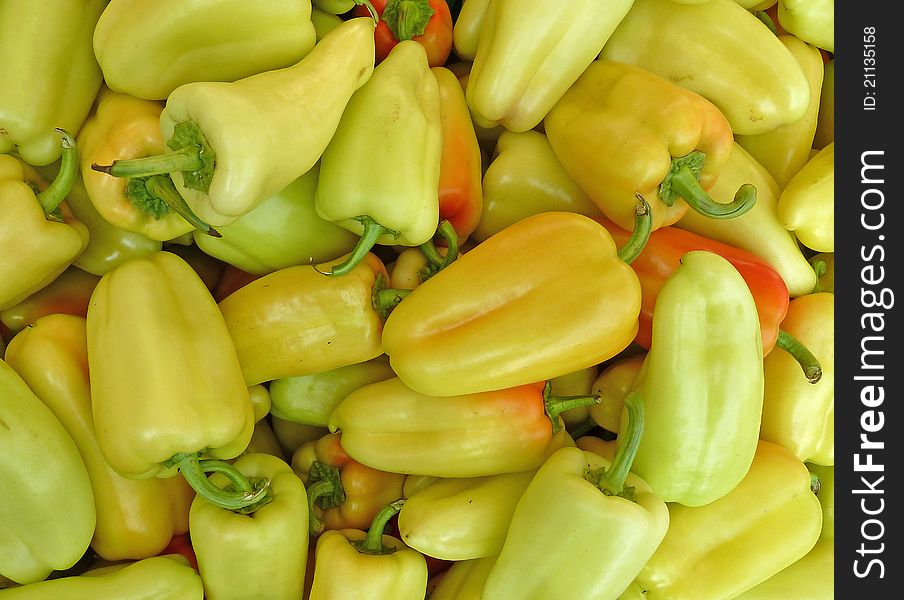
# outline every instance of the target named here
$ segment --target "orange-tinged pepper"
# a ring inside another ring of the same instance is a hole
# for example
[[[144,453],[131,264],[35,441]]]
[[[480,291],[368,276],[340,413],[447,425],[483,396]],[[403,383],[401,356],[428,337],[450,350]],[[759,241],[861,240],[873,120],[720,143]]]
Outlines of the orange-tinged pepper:
[[[412,291],[392,310],[383,328],[382,345],[394,370],[407,385],[421,393],[434,396],[447,396],[508,388],[560,376],[603,362],[626,348],[637,334],[641,295],[640,283],[631,267],[619,258],[612,236],[599,224],[586,216],[565,212],[545,212],[522,220],[485,240]]]
[[[156,555],[165,550],[173,535],[187,532],[189,507],[195,494],[182,478],[158,479],[133,479],[122,476],[113,469],[101,453],[93,420],[90,392],[85,319],[76,315],[53,314],[42,317],[14,337],[7,350],[6,359],[35,393],[54,413],[73,438],[86,465],[93,489],[97,520],[91,547],[98,556],[108,560],[139,559]]]
[[[311,535],[319,535],[325,530],[352,529],[366,529],[383,507],[402,496],[406,475],[377,470],[355,461],[342,448],[339,434],[328,433],[320,438],[304,444],[293,454],[291,464],[293,469],[301,478],[307,489]]]
[[[462,242],[474,231],[480,218],[482,203],[482,169],[480,149],[463,90],[455,74],[445,67],[433,67],[433,72],[439,85],[440,118],[442,127],[443,143],[439,180],[439,220],[449,220]]]
[[[164,107],[164,102],[141,99],[127,94],[114,92],[104,87],[98,96],[95,111],[88,119],[78,134],[80,171],[89,199],[102,217],[119,228],[142,235],[153,240],[166,241],[192,231],[195,227],[174,211],[160,198],[149,192],[143,179],[130,180],[110,176],[92,169],[91,164],[109,164],[115,160],[133,159],[162,154],[166,148],[160,128],[160,115]]]

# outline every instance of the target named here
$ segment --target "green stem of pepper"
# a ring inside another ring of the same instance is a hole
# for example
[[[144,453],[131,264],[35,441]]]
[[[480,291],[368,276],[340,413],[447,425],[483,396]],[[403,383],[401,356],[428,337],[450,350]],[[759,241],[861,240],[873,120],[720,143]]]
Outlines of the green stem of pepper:
[[[154,175],[144,179],[144,185],[148,194],[165,202],[170,209],[178,214],[190,224],[212,237],[221,237],[220,233],[205,222],[193,212],[179,192],[175,189],[175,185],[169,175]]]
[[[814,257],[810,259],[810,263],[817,277],[817,281],[811,293],[818,293],[822,291],[820,280],[827,272],[827,265],[825,261]]]
[[[714,201],[700,185],[699,180],[705,160],[705,153],[694,151],[684,156],[673,158],[669,172],[660,184],[659,195],[662,202],[671,207],[680,196],[693,209],[703,215],[711,218],[724,219],[738,217],[752,209],[756,201],[756,188],[750,184],[744,184],[739,188],[731,202],[725,204]]]
[[[429,4],[429,0],[389,0],[384,8],[381,19],[385,22],[397,41],[408,40],[424,34],[427,26],[435,11]]]
[[[206,461],[201,461],[197,453],[180,453],[175,455],[167,462],[166,466],[175,466],[197,494],[214,505],[228,510],[241,511],[255,507],[266,501],[269,494],[270,488],[268,482],[261,486],[255,486],[240,472],[231,465],[220,461],[211,468],[211,464]],[[215,485],[209,480],[205,472],[205,468],[226,474],[232,483],[245,481],[238,486],[240,490],[226,490]]]
[[[618,496],[634,500],[634,491],[632,487],[626,487],[625,483],[636,455],[642,437],[644,426],[644,411],[642,398],[638,392],[632,391],[625,397],[625,407],[628,412],[628,420],[625,428],[619,434],[620,442],[615,457],[608,468],[589,469],[585,470],[584,478],[597,487],[605,494]]]
[[[375,555],[390,554],[393,550],[382,545],[382,538],[385,527],[389,520],[399,512],[405,502],[404,497],[391,503],[382,509],[374,518],[367,532],[366,539],[353,543],[360,553]]]
[[[652,232],[652,213],[650,205],[640,193],[636,193],[635,196],[638,202],[635,209],[635,226],[628,241],[618,250],[618,255],[621,260],[628,264],[634,261],[642,252]]]
[[[551,396],[551,383],[547,381],[543,391],[543,399],[546,415],[551,419],[553,436],[561,430],[562,424],[559,418],[560,414],[571,409],[589,406],[595,404],[599,404],[601,400],[600,395],[594,395],[584,396],[580,395],[570,396]]]
[[[356,5],[366,6],[365,7],[368,11],[375,25],[379,24],[380,17],[376,10],[372,4],[369,0],[353,0]]]
[[[342,263],[333,266],[330,271],[324,274],[332,276],[337,276],[346,274],[353,270],[356,265],[367,255],[382,235],[389,234],[397,237],[398,233],[385,227],[377,222],[372,218],[365,215],[353,218],[362,224],[363,230],[358,242],[349,255]]]
[[[208,192],[213,176],[216,164],[216,156],[197,123],[185,121],[175,125],[172,136],[166,143],[171,152],[159,155],[140,158],[114,161],[109,165],[92,164],[91,168],[96,171],[123,178],[146,177],[182,172],[184,187],[204,193]]]
[[[458,237],[451,223],[447,220],[443,220],[437,228],[436,234],[442,237],[447,243],[447,252],[445,256],[440,254],[432,239],[421,245],[420,248],[430,262],[440,270],[453,262],[457,256],[458,250]]]
[[[372,298],[372,306],[384,322],[391,312],[412,290],[391,288],[387,288],[385,279],[383,275],[379,274],[376,279],[373,289]]]
[[[779,329],[776,345],[783,350],[789,353],[800,365],[807,379],[811,384],[815,384],[821,379],[822,373],[822,369],[818,360],[806,346],[786,331]]]
[[[53,129],[61,135],[61,162],[59,172],[51,184],[44,190],[35,195],[46,215],[52,213],[68,195],[78,173],[78,166],[76,142],[70,133],[60,128]]]
[[[309,529],[311,535],[316,536],[323,532],[324,523],[316,514],[315,507],[319,507],[323,510],[341,505],[346,499],[345,492],[341,482],[341,476],[338,468],[318,462],[315,462],[312,466],[306,489],[309,509]]]

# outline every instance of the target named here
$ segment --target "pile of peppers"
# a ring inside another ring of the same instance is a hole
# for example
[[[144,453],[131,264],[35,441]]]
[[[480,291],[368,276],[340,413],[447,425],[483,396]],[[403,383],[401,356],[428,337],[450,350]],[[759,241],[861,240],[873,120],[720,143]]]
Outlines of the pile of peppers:
[[[309,600],[808,600],[833,598],[834,529],[834,2],[823,0],[268,0],[61,0],[0,2],[0,527],[0,599]]]

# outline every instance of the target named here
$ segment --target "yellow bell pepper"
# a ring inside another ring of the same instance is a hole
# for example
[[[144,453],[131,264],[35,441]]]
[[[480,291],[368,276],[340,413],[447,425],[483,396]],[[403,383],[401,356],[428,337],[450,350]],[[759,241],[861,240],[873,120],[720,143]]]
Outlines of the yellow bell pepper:
[[[53,183],[46,187],[35,171],[20,160],[8,154],[0,155],[0,311],[19,303],[54,280],[78,257],[88,244],[89,234],[85,225],[74,219],[63,201],[77,175],[76,143],[69,134],[58,130],[62,134],[63,158],[59,173]]]
[[[152,598],[156,600],[204,600],[204,586],[198,573],[189,563],[187,558],[178,554],[167,554],[130,562],[120,563],[92,569],[80,575],[56,578],[2,591],[3,600],[45,600],[50,597],[59,600],[95,600],[99,598]]]
[[[834,54],[835,0],[779,0],[777,14],[778,20],[782,28],[800,39]]]
[[[100,449],[112,467],[125,476],[137,478],[176,476],[177,468],[198,493],[228,508],[240,508],[257,503],[266,495],[266,487],[243,489],[234,479],[236,490],[228,492],[211,485],[203,469],[224,470],[222,460],[237,457],[246,447],[253,430],[254,414],[241,368],[225,322],[207,287],[189,264],[173,253],[162,251],[150,256],[125,262],[103,276],[95,290],[87,314],[87,339],[93,413]]]
[[[787,286],[791,296],[795,297],[810,293],[816,284],[816,276],[793,235],[787,231],[779,218],[777,207],[781,191],[774,179],[743,147],[736,143],[727,164],[719,178],[709,192],[716,201],[729,202],[739,185],[751,182],[757,189],[757,202],[749,212],[734,219],[719,220],[707,218],[694,211],[689,211],[677,222],[675,226],[724,243],[753,252],[767,261],[781,276]]]
[[[646,600],[722,600],[735,597],[779,572],[807,554],[817,542],[822,524],[822,513],[819,501],[810,488],[810,474],[803,462],[779,445],[760,440],[751,468],[742,481],[728,494],[704,506],[689,507],[674,503],[669,504],[669,528],[661,544],[638,576],[637,581],[646,592]]]
[[[522,219],[540,212],[557,211],[573,212],[592,217],[603,215],[600,209],[585,193],[566,171],[556,156],[546,136],[538,131],[531,130],[523,132],[502,131],[495,146],[492,158],[483,175],[483,205],[480,219],[472,237],[480,243],[492,235]]]
[[[0,479],[3,483],[4,497],[0,507],[0,576],[21,584],[37,582],[48,577],[53,570],[64,570],[74,566],[88,548],[95,529],[96,517],[93,492],[87,469],[72,438],[51,410],[31,390],[22,378],[6,361],[0,360],[0,445]]]
[[[202,0],[157,0],[154,5],[155,17],[149,21],[144,2],[132,0],[110,0],[95,27],[93,39],[94,51],[108,85],[115,90],[145,99],[162,100],[180,85],[197,81],[233,81],[262,72],[287,67],[301,60],[315,46],[315,31],[311,19],[311,0],[272,0],[252,5],[242,0],[220,0],[213,2]]]
[[[384,265],[376,255],[369,253],[351,272],[339,277],[327,277],[315,265],[300,265],[281,269],[252,281],[220,301],[219,307],[231,337],[247,384],[252,385],[277,379],[318,373],[372,359],[382,354],[381,336],[383,321],[374,304],[374,296],[389,278]]]
[[[803,461],[830,466],[834,464],[834,307],[834,293],[819,292],[792,299],[781,327],[805,345],[818,359],[822,369],[822,376],[814,385],[800,377],[800,367],[792,357],[784,352],[770,353],[764,360],[765,383],[763,409],[760,433],[760,438],[782,445]]]
[[[80,169],[86,192],[97,212],[112,225],[154,240],[166,241],[190,232],[196,228],[161,198],[153,193],[154,188],[148,184],[148,178],[122,179],[92,169],[91,164],[108,164],[115,160],[126,160],[158,155],[164,152],[165,146],[159,119],[164,106],[163,102],[140,99],[127,94],[114,92],[105,86],[99,94],[94,112],[86,121],[78,135]]]
[[[214,226],[228,225],[285,187],[314,166],[332,137],[350,97],[372,75],[374,55],[374,19],[354,17],[332,30],[303,58],[292,66],[258,73],[233,82],[201,81],[182,84],[170,94],[160,115],[160,128],[167,147],[166,154],[91,166],[96,170],[118,177],[134,178],[169,174],[175,188],[203,224]]]
[[[637,333],[641,294],[639,280],[629,265],[619,258],[612,236],[598,222],[576,213],[545,212],[522,220],[479,244],[412,291],[392,310],[383,328],[382,345],[396,374],[411,388],[426,395],[447,396],[508,388],[559,376],[606,361],[627,347]]]
[[[600,58],[632,64],[648,69],[708,99],[722,111],[736,134],[755,135],[802,118],[810,100],[809,85],[795,57],[758,18],[733,0],[715,0],[691,5],[676,3],[671,0],[635,0],[632,7],[603,48]]]
[[[594,0],[574,0],[570,2],[523,2],[519,0],[493,0],[486,9],[466,90],[466,96],[475,122],[483,127],[500,124],[510,131],[527,131],[538,125],[549,110],[597,56],[611,34],[632,5],[633,0],[611,0],[605,3]]]
[[[543,122],[548,139],[563,167],[607,217],[626,230],[633,230],[638,192],[651,204],[653,230],[674,223],[691,207],[709,217],[731,219],[751,209],[755,202],[755,190],[745,185],[737,199],[727,204],[716,203],[704,192],[714,184],[732,152],[732,130],[724,115],[708,100],[646,69],[608,60],[598,60],[591,63],[546,115]]]
[[[373,600],[379,598],[391,598],[395,600],[421,600],[425,597],[428,574],[426,561],[423,555],[407,546],[397,538],[383,533],[387,521],[399,511],[404,501],[400,500],[389,505],[376,516],[366,533],[359,529],[328,530],[317,539],[315,554],[315,566],[309,600]]]
[[[635,380],[642,366],[646,356],[646,352],[641,352],[632,356],[618,359],[605,367],[593,383],[591,388],[592,392],[600,395],[600,404],[589,407],[589,414],[594,421],[609,432],[616,433],[620,430],[620,421],[624,406],[624,399],[633,388]]]
[[[779,35],[779,40],[789,49],[799,63],[809,83],[810,95],[810,102],[803,116],[795,122],[779,126],[767,132],[752,136],[742,135],[735,136],[735,140],[751,154],[773,177],[780,188],[784,188],[790,180],[809,160],[817,126],[825,70],[822,54],[816,47],[809,44],[792,35]]]
[[[826,146],[814,156],[795,174],[782,191],[777,204],[778,215],[786,229],[793,232],[801,243],[816,252],[834,252],[834,141]]]
[[[481,27],[492,0],[464,0],[461,4],[461,9],[454,23],[453,32],[453,49],[456,56],[465,61],[473,61],[476,55]]]
[[[74,315],[52,314],[41,318],[12,339],[5,358],[35,393],[54,413],[73,438],[86,465],[94,494],[96,513],[96,526],[90,546],[97,555],[107,560],[140,559],[156,555],[165,549],[173,535],[188,531],[188,510],[195,492],[180,478],[160,479],[129,479],[114,471],[101,453],[93,420],[89,378],[85,319]]]

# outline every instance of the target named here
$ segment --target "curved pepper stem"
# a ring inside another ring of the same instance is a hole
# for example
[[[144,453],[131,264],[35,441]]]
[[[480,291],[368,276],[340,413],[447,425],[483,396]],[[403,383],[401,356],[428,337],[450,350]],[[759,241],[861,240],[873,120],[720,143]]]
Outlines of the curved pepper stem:
[[[820,380],[822,375],[822,369],[818,360],[806,346],[786,331],[779,329],[776,345],[791,355],[800,365],[809,383],[814,384]]]
[[[632,391],[625,397],[625,407],[628,412],[628,419],[626,427],[618,436],[623,436],[624,442],[619,444],[615,456],[608,469],[603,467],[596,469],[587,469],[584,474],[584,478],[598,487],[604,494],[623,497],[630,500],[634,500],[634,491],[632,487],[625,487],[625,483],[640,444],[644,427],[644,410],[642,398],[638,392]]]
[[[713,200],[700,185],[699,179],[705,160],[705,154],[696,150],[684,156],[673,159],[669,172],[661,184],[659,192],[660,198],[666,205],[671,206],[680,197],[693,209],[699,213],[710,218],[723,219],[738,217],[752,209],[755,204],[757,192],[752,184],[744,184],[738,189],[731,203],[720,203]]]
[[[53,129],[61,135],[61,163],[59,171],[53,182],[44,190],[35,194],[45,214],[53,213],[68,195],[78,173],[78,166],[76,141],[68,132],[60,128]]]
[[[652,211],[650,205],[640,193],[634,193],[638,202],[635,209],[635,225],[630,237],[626,243],[618,250],[618,255],[621,260],[628,264],[634,261],[642,252],[652,232]]]
[[[391,288],[387,288],[385,279],[383,275],[379,274],[375,281],[372,297],[372,305],[384,323],[392,311],[412,290]]]
[[[379,23],[380,17],[376,10],[372,4],[369,0],[353,0],[356,5],[363,6],[367,9],[371,17],[374,22],[375,26]]]
[[[809,261],[816,275],[817,281],[811,293],[818,293],[822,291],[820,280],[827,272],[827,265],[825,261],[814,257]]]
[[[176,172],[182,172],[185,187],[207,193],[211,183],[216,163],[216,156],[197,124],[189,120],[176,125],[171,138],[167,142],[167,146],[173,151],[164,154],[133,159],[115,160],[109,165],[92,164],[91,168],[96,171],[123,178],[149,177],[155,175],[166,175]]]
[[[574,408],[584,407],[600,403],[601,399],[600,395],[581,396],[582,395],[568,396],[551,396],[551,383],[547,381],[543,391],[543,400],[546,414],[550,418],[552,425],[552,432],[555,436],[561,429],[562,425],[558,417],[561,413]]]
[[[311,536],[316,536],[323,532],[324,522],[316,515],[315,506],[325,510],[339,506],[345,502],[346,496],[341,480],[341,475],[338,468],[316,461],[312,465],[308,477],[308,483],[306,489],[309,511],[309,528]]]
[[[430,263],[420,272],[420,279],[422,283],[455,261],[459,253],[458,235],[451,223],[447,220],[443,220],[438,227],[436,233],[445,240],[447,251],[445,256],[441,255],[438,250],[432,239],[421,245],[420,248]]]
[[[171,209],[196,228],[213,237],[222,237],[220,233],[195,214],[176,189],[169,175],[153,175],[143,180],[146,193],[154,198],[161,200]]]
[[[174,456],[167,462],[167,466],[175,466],[197,494],[218,507],[239,512],[252,512],[269,501],[270,486],[269,481],[254,483],[249,480],[233,466],[222,461],[208,460],[201,460],[197,454],[181,453]],[[217,472],[225,474],[236,489],[230,490],[219,488],[208,479],[206,472]]]
[[[364,228],[361,236],[355,247],[346,259],[341,263],[332,267],[330,271],[324,274],[332,276],[344,275],[350,272],[370,251],[382,235],[389,234],[397,237],[398,233],[383,226],[378,223],[372,218],[366,215],[362,215],[353,219],[360,222]]]
[[[385,527],[389,520],[399,512],[405,502],[404,497],[391,503],[382,509],[374,518],[367,532],[365,539],[358,542],[353,542],[353,544],[361,553],[374,555],[391,554],[394,550],[383,545],[382,538]]]

